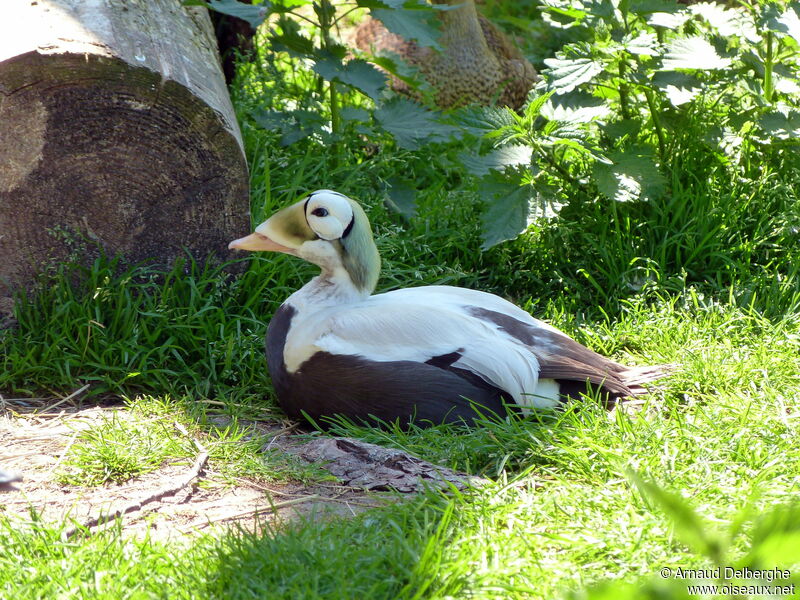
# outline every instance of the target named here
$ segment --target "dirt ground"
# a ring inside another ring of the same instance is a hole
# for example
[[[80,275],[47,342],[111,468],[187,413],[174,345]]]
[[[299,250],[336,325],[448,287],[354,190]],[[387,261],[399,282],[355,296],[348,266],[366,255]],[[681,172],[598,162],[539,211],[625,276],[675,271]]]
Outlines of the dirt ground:
[[[310,441],[292,434],[293,428],[273,422],[255,422],[251,425],[269,440],[264,449],[279,449],[327,469],[335,479],[332,483],[268,483],[222,476],[203,457],[205,450],[199,441],[194,441],[198,451],[194,464],[178,459],[168,461],[157,470],[122,483],[92,487],[63,485],[56,476],[69,450],[82,431],[107,421],[113,411],[116,419],[136,419],[128,410],[118,406],[73,407],[61,401],[54,404],[6,401],[0,395],[0,470],[20,475],[22,480],[9,484],[0,483],[0,515],[28,519],[32,509],[48,522],[65,523],[68,536],[80,525],[93,528],[106,526],[96,521],[104,515],[121,514],[125,534],[147,535],[158,540],[173,539],[215,527],[234,524],[251,530],[300,518],[352,517],[369,508],[383,505],[430,486],[455,486],[461,489],[484,484],[485,480],[452,471],[421,460],[395,449],[379,447],[350,438],[319,437]],[[215,417],[221,427],[228,424],[224,417]]]
[[[35,509],[45,520],[58,523],[66,520],[72,525],[85,523],[93,518],[119,510],[131,510],[123,516],[124,531],[137,535],[147,533],[156,539],[169,539],[204,530],[214,526],[236,524],[247,528],[304,517],[352,516],[364,510],[394,500],[386,495],[346,485],[265,484],[243,479],[231,483],[230,476],[223,478],[208,465],[182,489],[154,500],[147,501],[161,491],[175,487],[175,482],[190,476],[193,465],[178,460],[122,484],[109,484],[97,487],[82,487],[63,485],[56,481],[55,475],[71,445],[81,431],[100,422],[111,411],[117,411],[118,418],[132,418],[124,409],[103,407],[57,409],[46,412],[6,406],[4,411],[0,406],[0,469],[22,475],[22,480],[0,488],[0,514],[25,518]],[[280,426],[272,425],[274,431],[280,431]]]

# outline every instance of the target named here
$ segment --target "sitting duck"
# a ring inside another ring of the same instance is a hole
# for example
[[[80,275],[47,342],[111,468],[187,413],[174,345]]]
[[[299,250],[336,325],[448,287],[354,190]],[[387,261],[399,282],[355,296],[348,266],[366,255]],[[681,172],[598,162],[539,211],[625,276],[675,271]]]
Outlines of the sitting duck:
[[[296,256],[319,266],[322,272],[287,298],[270,321],[266,338],[267,363],[280,406],[290,418],[344,416],[355,420],[429,424],[452,422],[472,423],[479,414],[505,416],[508,408],[526,410],[559,405],[566,398],[578,398],[595,391],[608,403],[644,392],[641,384],[664,375],[664,367],[628,368],[583,346],[563,333],[496,295],[469,289],[439,285],[399,289],[374,295],[381,264],[367,215],[357,202],[332,190],[318,190],[273,215],[249,235],[228,244],[231,249],[280,252]]]

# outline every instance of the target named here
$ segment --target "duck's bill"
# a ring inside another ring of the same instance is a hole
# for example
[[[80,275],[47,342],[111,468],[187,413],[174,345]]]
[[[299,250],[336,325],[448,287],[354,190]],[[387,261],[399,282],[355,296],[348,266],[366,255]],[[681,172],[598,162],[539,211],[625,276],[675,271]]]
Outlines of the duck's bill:
[[[293,253],[292,249],[282,245],[259,233],[253,233],[245,237],[240,238],[229,243],[228,249],[235,249],[253,251],[270,251],[288,253]]]

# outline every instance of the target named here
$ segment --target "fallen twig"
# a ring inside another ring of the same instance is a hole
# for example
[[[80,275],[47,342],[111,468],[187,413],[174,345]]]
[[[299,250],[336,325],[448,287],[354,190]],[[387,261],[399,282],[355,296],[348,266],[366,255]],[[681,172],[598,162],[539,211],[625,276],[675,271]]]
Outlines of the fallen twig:
[[[247,486],[276,495],[291,497],[299,497],[303,495],[302,493],[294,492],[287,492],[275,489],[242,477],[237,477],[236,481]]]
[[[283,428],[274,433],[272,439],[262,449],[262,453],[270,450],[273,445],[278,439],[280,437],[288,434],[297,429],[298,425],[296,422],[292,424]]]
[[[84,392],[89,389],[90,385],[88,383],[83,386],[57,402],[42,409],[44,411],[50,411],[59,406],[71,400]]]
[[[77,438],[81,431],[77,430],[70,436],[69,441],[64,449],[61,453],[55,464],[52,466],[49,472],[52,475],[61,464],[69,451],[74,444]]]

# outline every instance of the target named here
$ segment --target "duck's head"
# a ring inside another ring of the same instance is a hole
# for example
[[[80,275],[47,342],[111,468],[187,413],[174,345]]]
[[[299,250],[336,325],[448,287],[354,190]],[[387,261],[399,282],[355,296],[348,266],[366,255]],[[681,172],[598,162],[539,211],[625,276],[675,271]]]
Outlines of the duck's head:
[[[380,258],[374,242],[369,220],[359,204],[346,196],[330,190],[317,190],[294,204],[278,211],[256,228],[254,233],[230,243],[228,248],[255,251],[276,251],[297,256],[321,267],[324,276],[338,278],[347,276],[358,291],[369,294],[374,290],[380,271]]]

